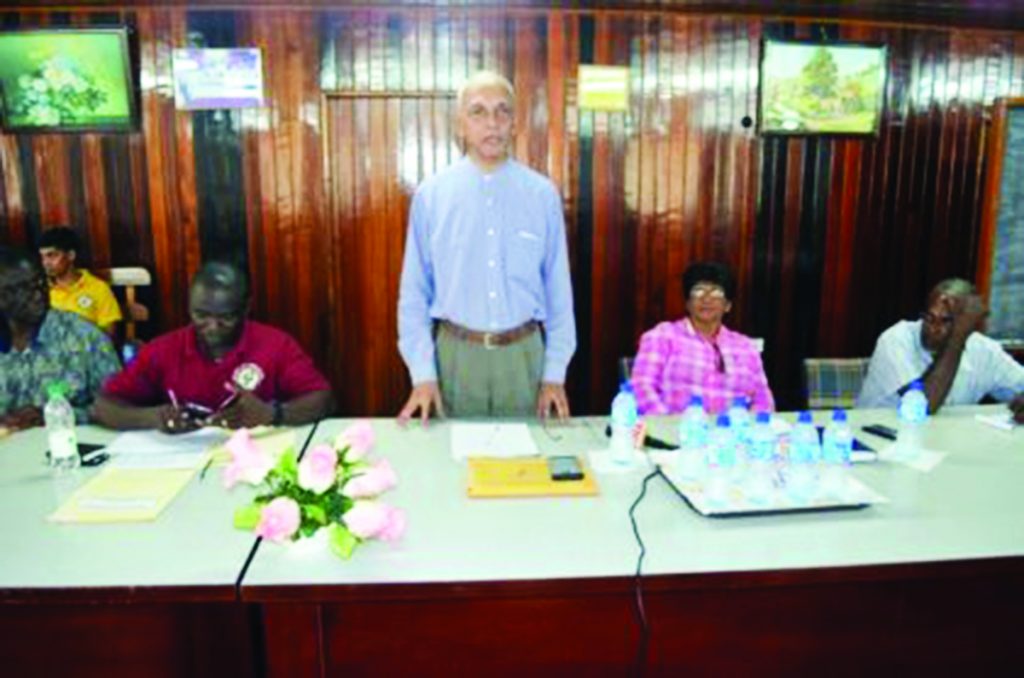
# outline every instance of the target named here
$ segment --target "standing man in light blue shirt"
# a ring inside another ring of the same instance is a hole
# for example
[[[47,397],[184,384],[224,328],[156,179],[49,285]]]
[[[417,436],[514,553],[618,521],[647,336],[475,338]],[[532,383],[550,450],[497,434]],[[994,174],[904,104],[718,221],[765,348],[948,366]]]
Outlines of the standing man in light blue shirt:
[[[487,71],[475,74],[458,90],[458,128],[465,145],[466,156],[421,184],[412,202],[398,303],[399,350],[409,370],[414,387],[398,418],[403,424],[418,413],[425,424],[431,411],[458,417],[548,416],[569,417],[569,407],[564,385],[566,370],[577,345],[562,202],[552,181],[509,158],[509,147],[514,134],[515,102],[513,85],[503,76]]]

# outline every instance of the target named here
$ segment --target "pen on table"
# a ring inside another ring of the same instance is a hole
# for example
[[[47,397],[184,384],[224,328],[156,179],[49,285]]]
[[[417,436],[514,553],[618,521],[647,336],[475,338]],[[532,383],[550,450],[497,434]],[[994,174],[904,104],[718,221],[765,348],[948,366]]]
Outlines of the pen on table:
[[[207,462],[202,469],[199,475],[199,481],[203,480],[207,472],[212,465],[214,461],[214,455],[211,453]]]

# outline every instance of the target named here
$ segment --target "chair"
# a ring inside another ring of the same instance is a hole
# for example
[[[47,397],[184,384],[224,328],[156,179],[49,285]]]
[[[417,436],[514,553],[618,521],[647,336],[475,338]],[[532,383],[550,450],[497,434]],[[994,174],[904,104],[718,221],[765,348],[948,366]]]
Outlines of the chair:
[[[149,271],[141,267],[117,267],[107,270],[107,276],[112,287],[123,287],[125,294],[125,344],[134,343],[136,338],[135,322],[144,322],[149,319],[149,312],[146,306],[136,301],[135,292],[137,287],[152,285],[152,280]]]
[[[806,358],[804,362],[805,380],[808,409],[850,408],[854,407],[870,362],[870,358]]]

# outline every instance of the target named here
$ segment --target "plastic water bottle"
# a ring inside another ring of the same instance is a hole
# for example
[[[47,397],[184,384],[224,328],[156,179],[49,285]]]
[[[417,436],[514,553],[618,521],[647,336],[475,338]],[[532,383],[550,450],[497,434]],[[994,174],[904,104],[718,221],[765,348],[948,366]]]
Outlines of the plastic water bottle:
[[[899,427],[897,441],[897,447],[902,454],[909,455],[916,455],[923,446],[923,430],[928,418],[928,402],[922,381],[916,379],[900,398],[898,410]]]
[[[735,396],[728,411],[731,426],[737,446],[739,447],[741,453],[745,454],[750,441],[750,433],[751,421],[747,398],[744,396]]]
[[[50,383],[46,390],[48,398],[43,412],[50,454],[50,463],[55,473],[60,474],[78,467],[80,463],[78,452],[74,411],[65,396],[66,386],[60,382]]]
[[[771,425],[771,414],[767,412],[758,412],[753,425],[750,430],[750,442],[748,455],[751,462],[764,462],[771,463],[776,459],[777,437]]]
[[[679,418],[679,435],[680,455],[677,466],[683,477],[690,478],[698,478],[703,474],[705,461],[704,456],[708,441],[708,419],[703,407],[703,401],[701,395],[691,395],[690,403]]]
[[[617,395],[613,399],[611,411],[611,432],[610,453],[611,459],[615,464],[628,465],[633,462],[634,452],[633,436],[638,419],[638,410],[635,396],[631,384],[624,380]]]
[[[836,409],[833,413],[831,421],[825,428],[823,439],[822,457],[824,462],[823,479],[824,490],[831,493],[841,493],[845,485],[847,471],[851,463],[853,440],[853,434],[848,422],[846,412],[841,409]]]
[[[816,490],[817,480],[816,466],[821,457],[821,446],[817,430],[814,425],[811,412],[803,411],[798,414],[798,419],[790,434],[789,463],[787,478],[787,488],[793,498],[799,501],[805,501],[811,497]]]
[[[775,463],[777,447],[777,436],[771,425],[771,414],[767,412],[758,412],[750,431],[750,442],[748,448],[748,455],[749,463],[746,484],[747,493],[751,500],[757,503],[768,503],[774,492]]]
[[[727,501],[729,489],[734,480],[737,462],[736,442],[728,414],[720,414],[717,418],[715,427],[710,431],[706,456],[707,464],[707,476],[705,485],[708,498],[712,503],[720,504]]]

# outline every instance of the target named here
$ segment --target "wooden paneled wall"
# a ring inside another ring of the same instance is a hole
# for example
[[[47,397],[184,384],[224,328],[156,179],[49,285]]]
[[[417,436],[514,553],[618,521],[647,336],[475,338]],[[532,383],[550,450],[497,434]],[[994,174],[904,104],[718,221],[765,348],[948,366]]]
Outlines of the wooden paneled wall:
[[[133,26],[142,115],[140,130],[133,134],[0,136],[0,240],[28,244],[48,225],[71,222],[81,230],[94,265],[143,264],[155,271],[153,333],[187,322],[185,283],[204,256],[231,256],[247,262],[254,276],[254,315],[293,332],[330,374],[345,414],[392,414],[406,395],[407,379],[396,351],[395,304],[409,198],[417,183],[460,153],[451,131],[451,91],[464,74],[482,66],[502,70],[515,81],[518,93],[516,156],[553,178],[565,200],[580,345],[569,375],[575,412],[603,412],[613,395],[617,357],[633,353],[643,329],[684,312],[679,276],[690,261],[713,257],[731,265],[740,283],[729,324],[764,340],[769,380],[783,408],[802,404],[801,365],[804,357],[868,355],[880,330],[917,312],[928,288],[941,277],[974,272],[990,102],[997,96],[1024,96],[1024,34],[1007,32],[644,11],[482,10],[452,8],[191,10],[147,5],[115,12],[23,10],[0,13],[2,25],[127,23]],[[761,139],[742,119],[756,116],[760,40],[765,36],[884,42],[891,47],[885,118],[878,138]],[[174,110],[170,54],[185,44],[260,46],[264,54],[267,106],[257,110],[187,113]],[[620,114],[582,112],[576,106],[576,68],[581,62],[623,65],[631,68],[631,108]]]

